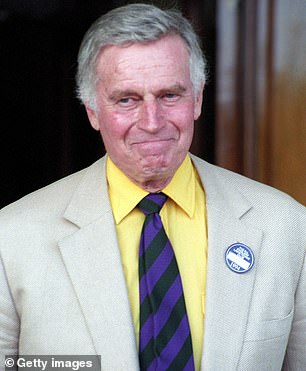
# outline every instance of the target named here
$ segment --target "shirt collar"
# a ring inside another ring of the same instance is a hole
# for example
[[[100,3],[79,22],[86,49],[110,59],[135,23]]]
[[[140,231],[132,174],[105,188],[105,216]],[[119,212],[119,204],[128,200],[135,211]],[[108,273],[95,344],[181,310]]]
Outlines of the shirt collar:
[[[114,217],[116,224],[119,224],[125,216],[129,214],[148,193],[148,192],[142,189],[132,182],[112,161],[108,155],[107,157],[107,173],[108,189]],[[195,203],[195,172],[188,154],[178,169],[171,181],[162,191],[176,203],[180,207],[186,212],[189,217],[192,217],[194,213]]]
[[[195,208],[195,180],[196,182],[195,174],[195,170],[193,166],[189,155],[187,155],[182,163],[176,172],[170,183],[163,189],[163,193],[164,193],[174,201],[177,205],[183,209],[190,218],[193,216]]]

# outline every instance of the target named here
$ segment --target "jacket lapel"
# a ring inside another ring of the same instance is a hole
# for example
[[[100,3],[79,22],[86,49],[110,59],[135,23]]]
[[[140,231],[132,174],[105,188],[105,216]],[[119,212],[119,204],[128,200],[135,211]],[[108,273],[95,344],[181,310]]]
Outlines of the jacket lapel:
[[[78,228],[76,232],[60,241],[59,245],[62,257],[84,315],[97,354],[101,355],[101,361],[102,369],[108,370],[121,369],[138,369],[138,359],[133,325],[130,310],[129,301],[116,238],[116,232],[108,197],[105,173],[105,157],[89,168],[73,197],[65,213],[65,218],[71,223],[75,224]]]
[[[256,263],[258,261],[263,232],[245,223],[247,213],[251,213],[252,207],[240,192],[236,189],[234,185],[229,183],[227,177],[223,177],[222,172],[210,165],[199,161],[193,158],[205,188],[207,205],[208,231],[208,252],[207,275],[206,297],[202,369],[207,371],[222,370],[232,370],[237,369],[246,329],[254,282],[256,275]],[[254,252],[254,266],[250,271],[240,274],[231,271],[225,263],[225,253],[228,247],[237,242],[246,244]]]

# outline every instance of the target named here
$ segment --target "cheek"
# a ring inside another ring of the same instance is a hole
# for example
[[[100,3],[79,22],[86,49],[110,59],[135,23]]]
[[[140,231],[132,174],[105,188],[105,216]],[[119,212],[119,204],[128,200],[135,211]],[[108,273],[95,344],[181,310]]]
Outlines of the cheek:
[[[116,113],[110,112],[112,113],[106,112],[108,113],[100,113],[100,130],[103,139],[111,142],[123,139],[126,135],[130,128],[130,124],[131,120],[129,116]]]
[[[171,117],[171,120],[177,128],[181,133],[193,133],[194,114],[193,110],[194,106],[193,104],[187,104],[183,107],[180,107],[176,109],[171,111],[169,117]]]

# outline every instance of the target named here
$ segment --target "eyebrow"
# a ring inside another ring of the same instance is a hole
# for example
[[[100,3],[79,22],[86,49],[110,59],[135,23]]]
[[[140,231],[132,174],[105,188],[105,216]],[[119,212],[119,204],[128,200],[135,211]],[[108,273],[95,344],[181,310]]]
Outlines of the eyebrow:
[[[113,91],[112,91],[109,97],[110,101],[116,101],[121,98],[123,97],[130,96],[137,96],[141,95],[136,91],[131,89],[123,90],[117,89]],[[166,93],[169,92],[180,94],[184,93],[187,89],[182,84],[178,83],[167,87],[163,88],[155,92],[154,94],[158,96]]]
[[[169,92],[180,93],[180,94],[185,92],[188,89],[182,85],[178,83],[177,84],[167,87],[158,91],[158,94],[163,94]]]
[[[113,91],[112,91],[109,97],[109,98],[111,101],[115,101],[123,97],[128,96],[132,96],[139,95],[136,91],[130,90],[121,90],[117,89]]]

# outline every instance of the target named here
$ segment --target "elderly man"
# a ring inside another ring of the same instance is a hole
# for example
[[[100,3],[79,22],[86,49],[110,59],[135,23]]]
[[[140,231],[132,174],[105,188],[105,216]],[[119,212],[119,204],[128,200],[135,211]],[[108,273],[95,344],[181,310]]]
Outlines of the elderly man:
[[[251,371],[266,370],[306,370],[306,364],[306,274],[303,262],[305,251],[305,208],[281,192],[207,163],[189,153],[195,120],[200,116],[205,74],[204,60],[195,35],[188,21],[175,11],[163,11],[151,5],[135,4],[115,9],[97,20],[86,34],[79,52],[78,91],[93,128],[101,132],[107,155],[88,168],[34,193],[1,211],[0,220],[0,311],[0,355],[19,354],[78,354],[101,355],[101,369],[110,371],[159,370]]]

